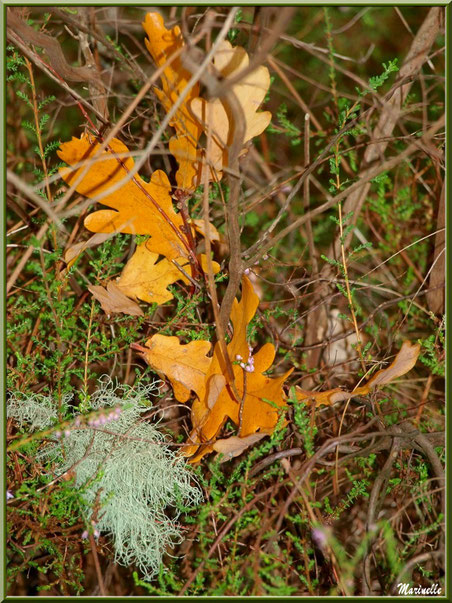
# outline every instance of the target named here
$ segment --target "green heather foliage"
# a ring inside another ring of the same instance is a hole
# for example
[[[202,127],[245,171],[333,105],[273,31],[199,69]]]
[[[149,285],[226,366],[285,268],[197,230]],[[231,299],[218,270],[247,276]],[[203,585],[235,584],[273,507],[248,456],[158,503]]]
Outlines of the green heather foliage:
[[[200,504],[202,494],[184,460],[179,454],[170,450],[165,437],[158,428],[141,417],[143,411],[149,410],[148,395],[158,390],[158,384],[133,388],[115,385],[107,378],[90,397],[90,408],[100,411],[95,420],[92,414],[88,423],[75,417],[72,425],[62,434],[55,430],[56,442],[45,445],[38,454],[38,460],[53,461],[55,478],[72,469],[75,473],[75,486],[79,490],[88,528],[111,536],[115,549],[115,561],[126,566],[136,563],[147,580],[158,573],[165,550],[182,540],[182,529],[178,523],[179,509],[182,504],[189,507]],[[57,420],[57,405],[51,396],[12,395],[7,415],[15,418],[22,427],[28,423],[31,430],[51,427]],[[111,415],[115,419],[103,423]]]

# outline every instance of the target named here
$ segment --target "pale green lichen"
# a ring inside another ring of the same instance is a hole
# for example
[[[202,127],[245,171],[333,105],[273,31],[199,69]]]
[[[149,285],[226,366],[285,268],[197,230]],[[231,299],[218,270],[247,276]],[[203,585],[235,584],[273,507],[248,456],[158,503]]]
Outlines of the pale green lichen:
[[[182,540],[182,530],[178,522],[178,507],[198,505],[202,498],[201,491],[184,459],[170,448],[168,441],[156,425],[142,419],[143,411],[149,410],[148,397],[157,386],[138,387],[116,386],[107,379],[90,398],[89,403],[93,410],[121,408],[116,419],[98,427],[74,424],[59,441],[43,446],[38,454],[41,461],[51,461],[57,476],[72,469],[75,475],[75,487],[80,490],[88,526],[94,520],[96,531],[112,536],[115,552],[115,560],[122,565],[137,564],[146,579],[150,579],[159,571],[164,552]],[[27,423],[35,429],[49,427],[56,421],[57,404],[48,397],[11,396],[8,413],[22,424]]]

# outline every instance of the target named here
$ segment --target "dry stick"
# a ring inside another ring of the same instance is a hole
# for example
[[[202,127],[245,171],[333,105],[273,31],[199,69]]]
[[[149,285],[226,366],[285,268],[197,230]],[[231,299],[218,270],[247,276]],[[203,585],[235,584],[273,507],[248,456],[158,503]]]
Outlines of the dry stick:
[[[437,229],[434,244],[434,251],[433,262],[436,266],[431,270],[429,282],[429,288],[435,289],[438,286],[442,288],[427,295],[427,300],[428,306],[432,312],[439,314],[444,311],[445,295],[444,285],[445,283],[446,254],[442,253],[445,248],[445,208],[446,186],[446,179],[444,179],[440,196],[437,221]],[[436,262],[441,253],[441,261]]]
[[[54,71],[52,71],[53,68],[43,61],[41,57],[28,48],[28,47],[21,37],[16,32],[20,30],[16,26],[14,32],[9,26],[7,29],[7,37],[13,44],[19,48],[21,52],[37,65],[45,74],[61,86],[79,103],[94,113],[103,123],[107,123],[104,118],[90,103],[74,90],[62,79],[58,78]],[[73,81],[86,81],[82,80],[74,79],[74,77],[67,77],[66,79]],[[48,52],[51,62],[53,57]],[[12,21],[8,14],[8,22]],[[41,44],[37,44],[37,46],[46,47]],[[38,33],[32,28],[30,28],[33,32]],[[26,34],[24,39],[29,39]],[[74,69],[83,69],[81,68],[71,68]],[[81,75],[79,71],[77,75]],[[67,76],[66,69],[65,72]]]
[[[245,268],[251,267],[268,251],[295,229],[299,228],[303,224],[334,206],[338,202],[346,198],[352,193],[361,188],[365,183],[369,182],[381,173],[392,169],[400,163],[404,161],[415,152],[422,149],[420,142],[425,142],[431,139],[445,124],[445,118],[443,115],[419,140],[413,143],[401,153],[372,168],[370,168],[364,172],[359,180],[346,189],[318,207],[305,214],[281,231],[270,241],[263,243],[258,252],[245,262]],[[312,170],[312,166],[303,173],[305,178]]]
[[[207,272],[207,283],[212,302],[212,308],[214,313],[216,334],[227,373],[229,379],[234,391],[237,401],[241,399],[236,390],[234,375],[231,362],[228,354],[225,337],[225,331],[222,323],[220,319],[218,298],[215,284],[211,253],[210,223],[209,208],[209,176],[208,163],[211,151],[212,131],[209,125],[211,108],[210,103],[207,106],[208,115],[207,116],[207,134],[206,159],[203,174],[203,184],[204,188],[203,193],[203,210],[204,226],[205,232],[204,236],[206,252]]]
[[[107,594],[104,583],[96,546],[96,542],[93,534],[89,530],[89,539],[92,552],[96,572],[98,581],[99,589],[102,596],[107,596]]]
[[[231,90],[226,94],[225,99],[231,110],[234,129],[233,142],[229,150],[229,166],[231,170],[230,177],[231,182],[229,199],[226,207],[230,258],[229,263],[229,280],[221,306],[219,319],[224,329],[226,329],[233,303],[242,277],[243,267],[241,256],[239,212],[239,200],[241,189],[241,178],[239,174],[239,163],[238,158],[244,141],[246,124],[243,110],[234,92]]]
[[[83,32],[88,34],[98,41],[112,52],[113,55],[121,62],[127,61],[129,67],[136,79],[148,80],[146,76],[141,69],[137,68],[129,58],[121,53],[109,39],[99,33],[96,29],[90,28],[85,25],[78,20],[70,16],[62,10],[53,6],[50,11],[69,25]]]
[[[87,32],[79,31],[78,38],[80,42],[80,48],[85,60],[85,65],[93,71],[98,76],[88,81],[88,85],[90,94],[93,104],[97,109],[104,116],[106,120],[109,120],[109,114],[107,100],[108,95],[106,88],[102,79],[99,67],[95,60],[90,48]],[[88,7],[80,7],[78,11],[81,23],[87,28],[88,20]],[[95,30],[95,24],[90,29]]]
[[[14,33],[19,34],[31,44],[43,48],[49,57],[55,70],[59,72],[62,78],[70,81],[79,82],[83,82],[94,81],[98,79],[98,75],[89,66],[79,67],[74,67],[68,64],[59,43],[56,38],[42,32],[37,31],[18,16],[18,10],[13,8],[7,8],[7,22],[12,25],[14,29]]]

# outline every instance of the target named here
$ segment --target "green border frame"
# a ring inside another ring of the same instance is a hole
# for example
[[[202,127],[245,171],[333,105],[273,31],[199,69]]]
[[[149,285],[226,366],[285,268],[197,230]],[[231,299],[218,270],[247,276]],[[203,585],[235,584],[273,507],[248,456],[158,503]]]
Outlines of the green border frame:
[[[360,0],[331,0],[327,2],[301,2],[294,0],[287,0],[280,3],[273,0],[226,2],[215,2],[204,0],[167,3],[163,2],[152,3],[142,0],[136,0],[132,3],[125,0],[110,3],[100,0],[93,0],[89,2],[79,2],[75,0],[65,0],[64,6],[147,6],[151,7],[188,6],[328,6],[336,7],[343,6],[359,7],[374,6],[415,6],[424,7],[441,6],[445,7],[446,55],[446,244],[446,287],[445,306],[447,351],[452,338],[448,330],[448,320],[451,295],[449,285],[452,262],[448,259],[447,249],[451,217],[448,204],[452,191],[448,168],[451,164],[452,157],[449,145],[448,128],[450,117],[450,106],[449,79],[451,64],[449,48],[451,20],[451,0],[429,2],[425,0],[402,1],[375,0],[367,3]],[[4,89],[0,97],[0,113],[3,117],[0,150],[1,164],[3,168],[3,176],[1,180],[3,207],[0,213],[0,237],[3,257],[0,263],[0,280],[2,287],[0,330],[2,334],[1,343],[1,361],[3,370],[0,370],[0,390],[3,394],[2,398],[6,403],[6,287],[6,218],[6,137],[6,106]],[[11,6],[46,6],[50,7],[58,6],[59,2],[0,0],[0,32],[2,60],[1,65],[2,85],[5,81],[6,33],[6,7]],[[121,597],[110,596],[104,597],[83,596],[79,597],[6,597],[6,554],[0,567],[0,600],[22,602],[34,600],[55,601],[71,599],[90,601],[105,600],[121,601]],[[5,472],[6,454],[6,405],[4,402],[1,417],[1,452],[2,450],[0,507],[2,522],[2,545],[4,551],[6,539],[6,476]],[[450,393],[449,374],[451,366],[450,355],[446,352],[446,460],[449,461],[449,427],[450,419],[447,407]],[[244,599],[255,600],[264,599],[269,601],[290,600],[302,601],[313,600],[335,601],[344,599],[338,596],[326,597],[255,597],[251,596]],[[411,600],[434,601],[440,600],[452,601],[450,572],[445,576],[446,593],[438,597],[410,597]],[[234,597],[200,597],[192,596],[174,597],[168,596],[165,600],[185,600],[208,599],[214,601],[226,601]],[[371,601],[390,600],[403,600],[403,597],[371,597],[353,596],[346,599]],[[450,544],[450,524],[446,516],[446,568],[449,560]],[[451,469],[448,461],[446,467],[446,510],[448,500]],[[162,597],[155,596],[132,596],[127,598],[136,601],[158,600]]]

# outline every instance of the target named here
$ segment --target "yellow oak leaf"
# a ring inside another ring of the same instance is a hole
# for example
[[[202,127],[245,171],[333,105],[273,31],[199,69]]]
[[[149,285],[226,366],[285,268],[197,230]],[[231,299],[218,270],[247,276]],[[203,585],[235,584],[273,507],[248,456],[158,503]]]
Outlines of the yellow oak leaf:
[[[210,342],[201,340],[182,345],[177,337],[170,337],[157,334],[145,342],[146,348],[141,348],[140,352],[146,361],[158,374],[165,375],[171,382],[176,400],[184,403],[189,399],[191,391],[202,395],[205,388],[204,384],[206,372],[211,361],[207,356],[211,348]]]
[[[271,378],[261,374],[272,365],[275,353],[274,346],[269,343],[264,345],[254,357],[254,372],[247,373],[241,366],[234,365],[233,369],[236,387],[241,399],[238,403],[229,384],[225,386],[218,397],[212,409],[206,412],[207,406],[206,401],[201,399],[194,402],[192,408],[192,422],[194,429],[191,435],[191,440],[198,443],[211,441],[215,439],[228,417],[240,428],[238,433],[240,437],[246,437],[258,431],[269,434],[273,432],[278,420],[279,410],[286,406],[282,385],[293,369],[278,377]],[[240,426],[240,411],[242,416]],[[205,453],[211,451],[205,448]]]
[[[296,394],[298,401],[308,403],[313,400],[317,406],[324,405],[330,405],[340,401],[347,400],[353,397],[367,395],[374,388],[378,386],[383,386],[391,382],[395,379],[405,374],[413,368],[420,352],[420,345],[405,341],[394,360],[389,367],[380,370],[366,383],[362,386],[357,386],[350,392],[342,390],[338,388],[321,392],[311,392],[296,388]]]
[[[62,144],[58,154],[61,159],[71,166],[82,164],[78,169],[62,168],[59,173],[68,184],[74,183],[86,169],[87,171],[76,187],[77,192],[91,198],[101,194],[114,185],[119,187],[101,199],[101,203],[114,209],[96,211],[86,217],[84,223],[86,228],[93,232],[105,233],[120,232],[131,234],[146,234],[152,236],[147,242],[148,250],[165,256],[170,260],[188,256],[186,236],[180,231],[183,226],[182,217],[174,211],[171,196],[171,186],[165,173],[159,170],[154,172],[148,184],[136,174],[132,180],[129,174],[134,165],[132,157],[124,157],[125,153],[130,154],[128,149],[118,138],[110,141],[109,148],[99,153],[100,145],[89,136],[83,136]]]
[[[166,112],[170,110],[186,87],[191,77],[191,73],[183,67],[180,52],[185,46],[180,28],[176,26],[170,30],[166,29],[162,17],[159,13],[151,12],[146,15],[143,27],[147,34],[146,46],[158,67],[162,66],[170,59],[170,64],[165,67],[161,76],[162,90],[154,89]],[[179,189],[191,191],[197,186],[199,168],[197,160],[197,144],[202,131],[200,124],[194,117],[189,107],[192,100],[199,96],[199,84],[195,83],[169,123],[176,131],[176,135],[169,141],[169,150],[179,163],[179,168],[176,174],[176,181]]]
[[[184,258],[178,258],[174,263],[165,258],[158,260],[159,254],[148,250],[146,243],[141,243],[124,268],[116,285],[123,293],[129,297],[151,303],[163,304],[174,297],[167,287],[180,279],[188,285],[189,281],[175,263],[189,272],[188,261]]]
[[[219,180],[222,175],[222,169],[228,165],[227,150],[233,140],[235,128],[235,120],[244,119],[245,134],[243,144],[263,132],[270,122],[271,113],[267,111],[257,112],[265,97],[270,85],[270,77],[268,69],[264,66],[260,66],[246,75],[230,88],[239,103],[243,115],[235,115],[232,109],[225,100],[216,99],[212,101],[207,101],[202,98],[196,98],[191,101],[190,107],[194,115],[203,126],[205,132],[211,131],[212,141],[208,161],[209,179]],[[227,41],[223,41],[214,56],[213,62],[216,70],[225,81],[239,76],[249,65],[249,56],[242,47],[234,47]]]
[[[166,258],[158,259],[160,255],[149,250],[146,242],[138,246],[135,252],[124,268],[116,284],[124,294],[133,299],[139,299],[148,303],[156,303],[160,306],[174,297],[166,287],[180,280],[187,284],[190,282],[186,275],[190,270],[190,265],[187,259],[183,257],[170,261]],[[203,253],[198,259],[203,270],[207,272],[206,257]],[[214,275],[220,271],[219,263],[212,261]]]

